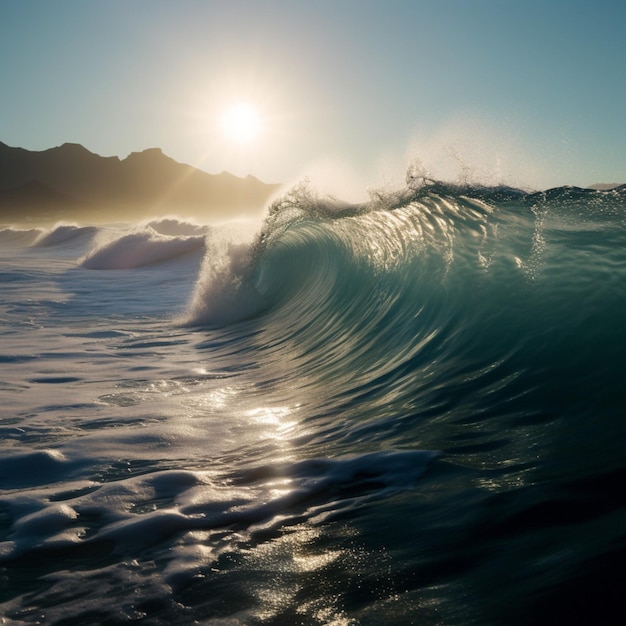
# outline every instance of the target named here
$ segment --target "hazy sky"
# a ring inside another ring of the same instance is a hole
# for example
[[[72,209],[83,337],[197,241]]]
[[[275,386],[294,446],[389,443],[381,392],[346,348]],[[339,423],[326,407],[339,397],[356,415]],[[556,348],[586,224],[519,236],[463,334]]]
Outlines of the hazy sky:
[[[0,0],[0,142],[37,151],[74,141],[99,154],[124,156],[151,147],[161,147],[167,155],[213,173],[228,170],[241,176],[250,173],[268,182],[289,182],[307,174],[350,189],[402,179],[408,163],[417,158],[432,176],[453,180],[463,176],[488,182],[543,188],[565,184],[585,185],[597,182],[626,182],[626,3],[622,0],[289,0],[223,1],[197,0]],[[255,141],[242,145],[224,136],[218,125],[223,112],[236,101],[246,101],[256,108],[264,126]]]

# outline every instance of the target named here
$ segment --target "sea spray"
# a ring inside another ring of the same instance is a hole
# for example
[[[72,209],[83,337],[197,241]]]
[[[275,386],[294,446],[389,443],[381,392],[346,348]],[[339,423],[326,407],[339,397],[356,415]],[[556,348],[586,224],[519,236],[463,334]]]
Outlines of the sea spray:
[[[196,287],[186,314],[181,321],[186,325],[222,326],[251,317],[261,311],[267,304],[261,292],[255,286],[252,280],[255,262],[254,248],[249,241],[234,241],[225,235],[207,237],[205,254]]]

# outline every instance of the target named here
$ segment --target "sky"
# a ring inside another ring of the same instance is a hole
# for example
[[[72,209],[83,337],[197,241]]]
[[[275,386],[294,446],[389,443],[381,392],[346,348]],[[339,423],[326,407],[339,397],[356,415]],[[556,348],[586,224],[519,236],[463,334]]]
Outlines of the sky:
[[[621,0],[257,0],[98,0],[0,0],[0,142],[33,150],[42,150],[73,141],[100,155],[126,157],[129,153],[157,146],[174,159],[216,174],[225,170],[240,176],[251,174],[266,182],[290,183],[306,177],[346,199],[374,186],[401,184],[408,166],[415,163],[426,175],[443,180],[507,184],[536,190],[568,184],[582,186],[600,182],[626,182],[626,39],[624,35],[626,4]],[[258,114],[260,129],[255,138],[243,143],[224,133],[220,120],[234,103],[247,102]]]

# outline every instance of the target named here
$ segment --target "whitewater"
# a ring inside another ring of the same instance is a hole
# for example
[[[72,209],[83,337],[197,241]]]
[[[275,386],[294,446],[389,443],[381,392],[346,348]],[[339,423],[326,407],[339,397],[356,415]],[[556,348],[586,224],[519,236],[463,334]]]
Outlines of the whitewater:
[[[517,624],[625,624],[626,497],[626,389],[623,366],[626,337],[626,186],[605,192],[567,187],[537,192],[409,179],[405,190],[379,192],[358,206],[322,196],[302,183],[272,202],[262,223],[202,224],[171,218],[136,224],[60,224],[50,227],[0,226],[0,624],[458,625]]]

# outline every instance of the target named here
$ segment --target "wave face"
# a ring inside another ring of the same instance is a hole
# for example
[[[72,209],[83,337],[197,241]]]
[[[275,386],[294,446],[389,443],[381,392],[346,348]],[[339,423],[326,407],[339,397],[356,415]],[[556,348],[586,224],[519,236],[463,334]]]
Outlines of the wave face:
[[[16,622],[47,618],[51,623],[422,624],[495,624],[621,623],[626,530],[623,354],[626,343],[626,188],[600,192],[567,187],[535,193],[507,188],[463,187],[413,179],[398,193],[375,192],[366,204],[350,205],[317,196],[304,184],[275,201],[258,233],[203,227],[167,220],[52,245],[17,249],[38,234],[1,231],[16,247],[5,260],[0,304],[1,362],[9,365],[0,383],[9,417],[0,422],[7,447],[0,459],[0,573],[0,611]],[[92,272],[90,266],[124,272]]]
[[[365,385],[387,377],[421,376],[427,368],[429,382],[437,370],[447,390],[459,378],[459,363],[467,363],[462,372],[476,383],[499,376],[513,384],[520,371],[540,374],[562,358],[561,379],[588,369],[591,362],[614,352],[615,338],[623,336],[620,308],[624,300],[623,262],[626,191],[606,192],[566,188],[528,195],[515,190],[432,186],[379,198],[364,206],[343,206],[316,198],[302,187],[276,202],[259,236],[252,244],[226,245],[208,255],[188,316],[189,324],[219,326],[247,319],[263,332],[299,346],[297,356],[303,367],[335,372],[351,371],[353,380],[363,373]],[[227,293],[228,312],[218,310]]]

